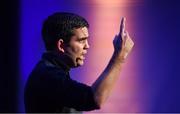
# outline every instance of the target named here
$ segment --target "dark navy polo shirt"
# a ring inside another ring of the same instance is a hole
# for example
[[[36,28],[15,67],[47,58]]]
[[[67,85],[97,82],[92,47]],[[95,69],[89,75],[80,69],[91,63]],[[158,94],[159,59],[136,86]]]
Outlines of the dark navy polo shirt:
[[[69,75],[69,71],[70,69],[64,64],[62,60],[58,58],[58,54],[50,52],[47,52],[43,54],[42,58],[35,67],[31,73],[26,83],[24,96],[25,108],[26,112],[52,112],[59,113],[57,112],[72,113],[77,113],[83,111],[90,111],[95,109],[99,109],[99,108],[95,101],[93,92],[91,87],[87,85],[83,84],[71,79]]]

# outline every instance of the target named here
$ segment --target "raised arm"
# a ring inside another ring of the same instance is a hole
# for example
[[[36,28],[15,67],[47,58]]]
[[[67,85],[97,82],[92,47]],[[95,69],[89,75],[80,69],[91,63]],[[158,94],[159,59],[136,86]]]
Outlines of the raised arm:
[[[114,48],[114,52],[111,59],[110,60],[106,68],[105,69],[95,82],[94,82],[92,86],[97,104],[98,104],[100,108],[102,105],[107,99],[110,94],[113,87],[118,78],[122,68],[122,66],[126,59],[128,55],[131,51],[134,45],[134,43],[130,37],[128,33],[125,29],[125,18],[122,18],[120,26],[120,30],[118,35],[116,35],[113,42]]]

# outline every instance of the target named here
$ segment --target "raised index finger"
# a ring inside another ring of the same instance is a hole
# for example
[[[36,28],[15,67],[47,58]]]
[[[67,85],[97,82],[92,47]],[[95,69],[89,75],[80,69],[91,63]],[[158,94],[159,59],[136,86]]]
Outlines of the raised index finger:
[[[119,35],[123,35],[121,34],[124,33],[125,29],[125,18],[124,16],[121,20],[120,28]]]

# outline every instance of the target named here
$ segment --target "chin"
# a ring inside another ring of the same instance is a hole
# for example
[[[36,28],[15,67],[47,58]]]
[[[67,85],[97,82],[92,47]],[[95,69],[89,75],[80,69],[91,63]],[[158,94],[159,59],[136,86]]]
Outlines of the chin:
[[[77,64],[77,67],[85,65],[83,63],[81,64]]]
[[[82,65],[84,65],[84,61],[82,60],[78,60],[74,62],[74,67],[84,66]]]
[[[77,63],[73,65],[73,68],[79,67],[84,65],[83,61],[82,63]]]
[[[79,67],[79,66],[83,66],[85,64],[83,63],[85,62],[81,61],[79,62],[78,62],[76,66]]]

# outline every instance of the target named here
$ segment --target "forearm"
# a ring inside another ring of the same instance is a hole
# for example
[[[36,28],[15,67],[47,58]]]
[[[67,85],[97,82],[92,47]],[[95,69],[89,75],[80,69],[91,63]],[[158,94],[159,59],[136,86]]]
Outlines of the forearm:
[[[112,89],[115,84],[115,83],[117,80],[121,71],[121,69],[123,62],[121,58],[120,58],[114,53],[108,65],[103,72],[99,77],[94,83],[92,86],[94,93],[95,99],[99,106],[101,106],[106,100],[110,94]]]
[[[114,49],[114,53],[108,65],[103,72],[95,82],[92,86],[92,88],[94,92],[94,96],[96,101],[99,106],[100,107],[106,100],[109,96],[114,85],[118,78],[121,71],[121,68],[124,61],[127,57],[131,50],[134,45],[134,43],[130,37],[127,31],[125,31],[125,18],[123,18],[121,22],[119,35],[116,35],[113,41]]]

